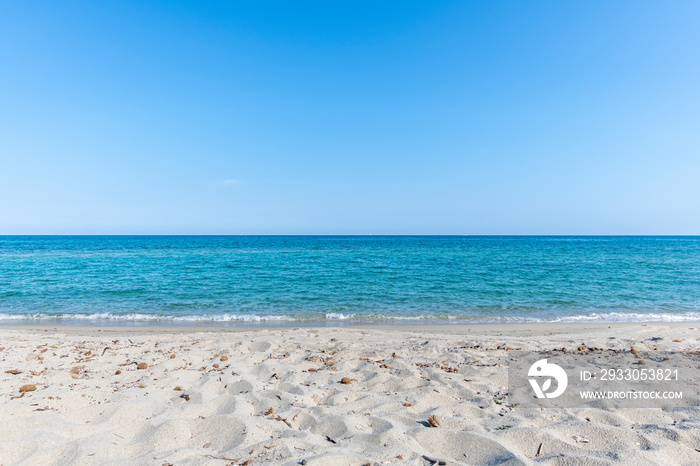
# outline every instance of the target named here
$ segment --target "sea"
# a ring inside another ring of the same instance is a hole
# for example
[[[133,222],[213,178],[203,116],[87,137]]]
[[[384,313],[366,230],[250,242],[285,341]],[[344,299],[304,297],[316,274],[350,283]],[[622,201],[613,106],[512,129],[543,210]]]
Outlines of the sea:
[[[0,324],[39,322],[109,324],[330,325],[361,323],[498,323],[543,322],[700,321],[700,237],[662,236],[0,236]]]

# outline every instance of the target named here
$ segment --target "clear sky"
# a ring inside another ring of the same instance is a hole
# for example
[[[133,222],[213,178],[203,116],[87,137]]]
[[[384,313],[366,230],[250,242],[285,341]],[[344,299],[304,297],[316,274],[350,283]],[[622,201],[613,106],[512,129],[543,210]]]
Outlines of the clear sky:
[[[325,1],[286,1],[139,1],[7,1],[0,3],[0,234],[700,234],[700,1],[396,1]]]

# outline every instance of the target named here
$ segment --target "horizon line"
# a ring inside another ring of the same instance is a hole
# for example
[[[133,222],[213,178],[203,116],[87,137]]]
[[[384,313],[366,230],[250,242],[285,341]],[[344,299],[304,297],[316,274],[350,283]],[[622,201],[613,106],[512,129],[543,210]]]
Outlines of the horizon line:
[[[0,233],[0,237],[82,237],[311,237],[416,237],[700,237],[700,234],[540,234],[444,234],[440,233],[432,234],[349,234],[342,233],[336,234],[319,233],[305,234],[223,234],[200,234],[196,233],[182,234],[175,233],[155,234],[104,233],[100,234],[18,234],[4,234]]]

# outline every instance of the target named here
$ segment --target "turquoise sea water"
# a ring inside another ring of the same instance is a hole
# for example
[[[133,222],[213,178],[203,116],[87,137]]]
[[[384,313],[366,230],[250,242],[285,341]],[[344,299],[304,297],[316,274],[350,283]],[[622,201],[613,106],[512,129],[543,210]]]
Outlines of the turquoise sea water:
[[[0,321],[15,322],[31,319],[111,323],[140,322],[220,322],[325,321],[417,321],[520,322],[535,321],[700,320],[700,237],[511,237],[299,236],[281,237],[259,236],[0,236]]]

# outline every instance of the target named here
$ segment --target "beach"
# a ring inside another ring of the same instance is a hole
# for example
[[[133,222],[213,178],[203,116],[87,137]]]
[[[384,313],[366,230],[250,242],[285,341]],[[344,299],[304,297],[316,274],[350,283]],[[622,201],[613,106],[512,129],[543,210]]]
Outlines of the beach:
[[[521,408],[508,402],[506,361],[511,350],[564,350],[574,352],[584,349],[697,352],[700,346],[697,322],[653,323],[574,323],[442,325],[384,325],[273,327],[261,328],[169,325],[111,326],[20,324],[0,327],[0,409],[3,425],[0,441],[0,464],[206,464],[353,465],[376,464],[534,464],[698,464],[700,460],[700,412],[697,405],[672,409],[619,408],[612,411],[587,407],[552,409]]]
[[[0,466],[210,466],[700,465],[700,134],[697,130],[700,101],[700,2],[117,2],[45,2],[4,2],[0,19],[0,148]]]

